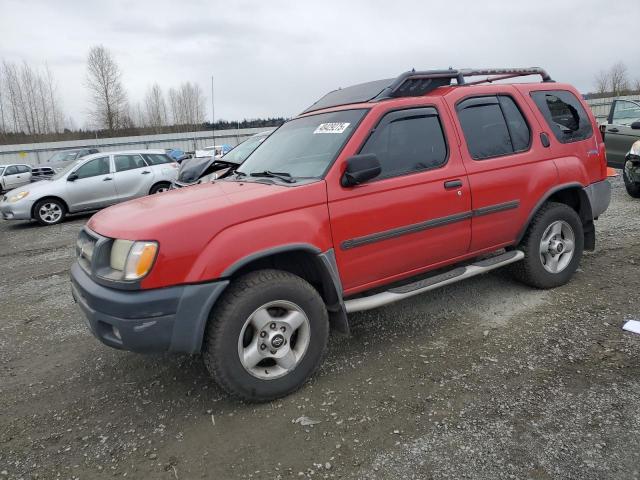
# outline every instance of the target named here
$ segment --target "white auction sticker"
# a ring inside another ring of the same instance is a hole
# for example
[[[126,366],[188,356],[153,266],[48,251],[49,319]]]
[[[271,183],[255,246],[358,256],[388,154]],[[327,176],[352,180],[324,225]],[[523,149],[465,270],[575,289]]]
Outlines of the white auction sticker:
[[[348,127],[351,123],[343,123],[336,122],[332,123],[325,123],[321,124],[317,127],[313,133],[316,134],[328,133],[339,134],[343,133]]]

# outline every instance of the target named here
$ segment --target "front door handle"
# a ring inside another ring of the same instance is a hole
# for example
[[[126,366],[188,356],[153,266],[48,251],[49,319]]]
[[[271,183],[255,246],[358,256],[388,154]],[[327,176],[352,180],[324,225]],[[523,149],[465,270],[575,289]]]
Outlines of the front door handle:
[[[611,128],[607,130],[607,132],[616,133],[620,132],[619,131],[619,129],[615,128]]]
[[[145,174],[149,174],[152,172],[148,171],[143,171],[140,173],[144,175]]]
[[[105,181],[110,181],[113,179],[110,177],[106,177],[102,180]]]
[[[462,187],[463,183],[460,179],[455,179],[457,180],[452,180],[444,182],[444,188],[447,189],[453,189]]]

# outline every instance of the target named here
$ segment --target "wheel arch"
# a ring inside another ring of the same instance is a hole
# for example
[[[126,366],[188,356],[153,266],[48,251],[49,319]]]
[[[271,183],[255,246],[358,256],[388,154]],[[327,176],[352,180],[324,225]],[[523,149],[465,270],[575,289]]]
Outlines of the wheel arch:
[[[342,295],[342,286],[339,276],[333,248],[323,252],[313,245],[298,243],[271,248],[254,253],[234,263],[223,272],[223,279],[233,279],[253,271],[263,269],[276,269],[286,271],[302,278],[308,282],[318,291],[326,305],[329,316],[331,328],[345,334],[350,332]]]
[[[66,201],[60,197],[55,195],[48,195],[39,199],[34,202],[31,208],[31,217],[32,219],[36,219],[35,211],[37,205],[46,200],[54,200],[58,201],[62,203],[65,209],[65,213],[69,213],[69,207]]]
[[[165,185],[170,188],[171,184],[172,183],[166,180],[161,180],[152,184],[152,185],[149,190],[149,194],[152,194],[153,189],[161,185]]]
[[[531,211],[524,226],[521,230],[517,238],[516,244],[519,244],[527,231],[535,215],[544,204],[550,201],[566,204],[577,212],[582,221],[584,233],[584,248],[591,251],[595,249],[595,230],[591,205],[589,198],[582,184],[575,182],[557,186],[546,192]]]

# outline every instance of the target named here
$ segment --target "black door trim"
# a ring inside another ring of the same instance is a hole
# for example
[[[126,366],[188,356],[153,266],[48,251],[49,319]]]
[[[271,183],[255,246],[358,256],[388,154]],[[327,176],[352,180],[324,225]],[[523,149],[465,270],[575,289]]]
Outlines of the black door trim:
[[[521,203],[517,200],[507,202],[480,208],[476,210],[463,212],[426,221],[371,234],[343,241],[340,245],[341,250],[347,250],[381,241],[392,239],[397,237],[447,225],[468,219],[477,216],[482,216],[512,209],[518,208]]]

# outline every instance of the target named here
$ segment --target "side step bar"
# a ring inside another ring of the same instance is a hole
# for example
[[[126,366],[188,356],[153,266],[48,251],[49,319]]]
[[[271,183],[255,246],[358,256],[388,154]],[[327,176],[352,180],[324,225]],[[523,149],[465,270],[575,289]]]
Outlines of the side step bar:
[[[346,300],[345,305],[347,313],[369,310],[417,295],[447,285],[460,281],[524,259],[524,253],[518,250],[514,250],[461,267],[455,268],[447,272],[409,284],[394,288],[374,295]]]

